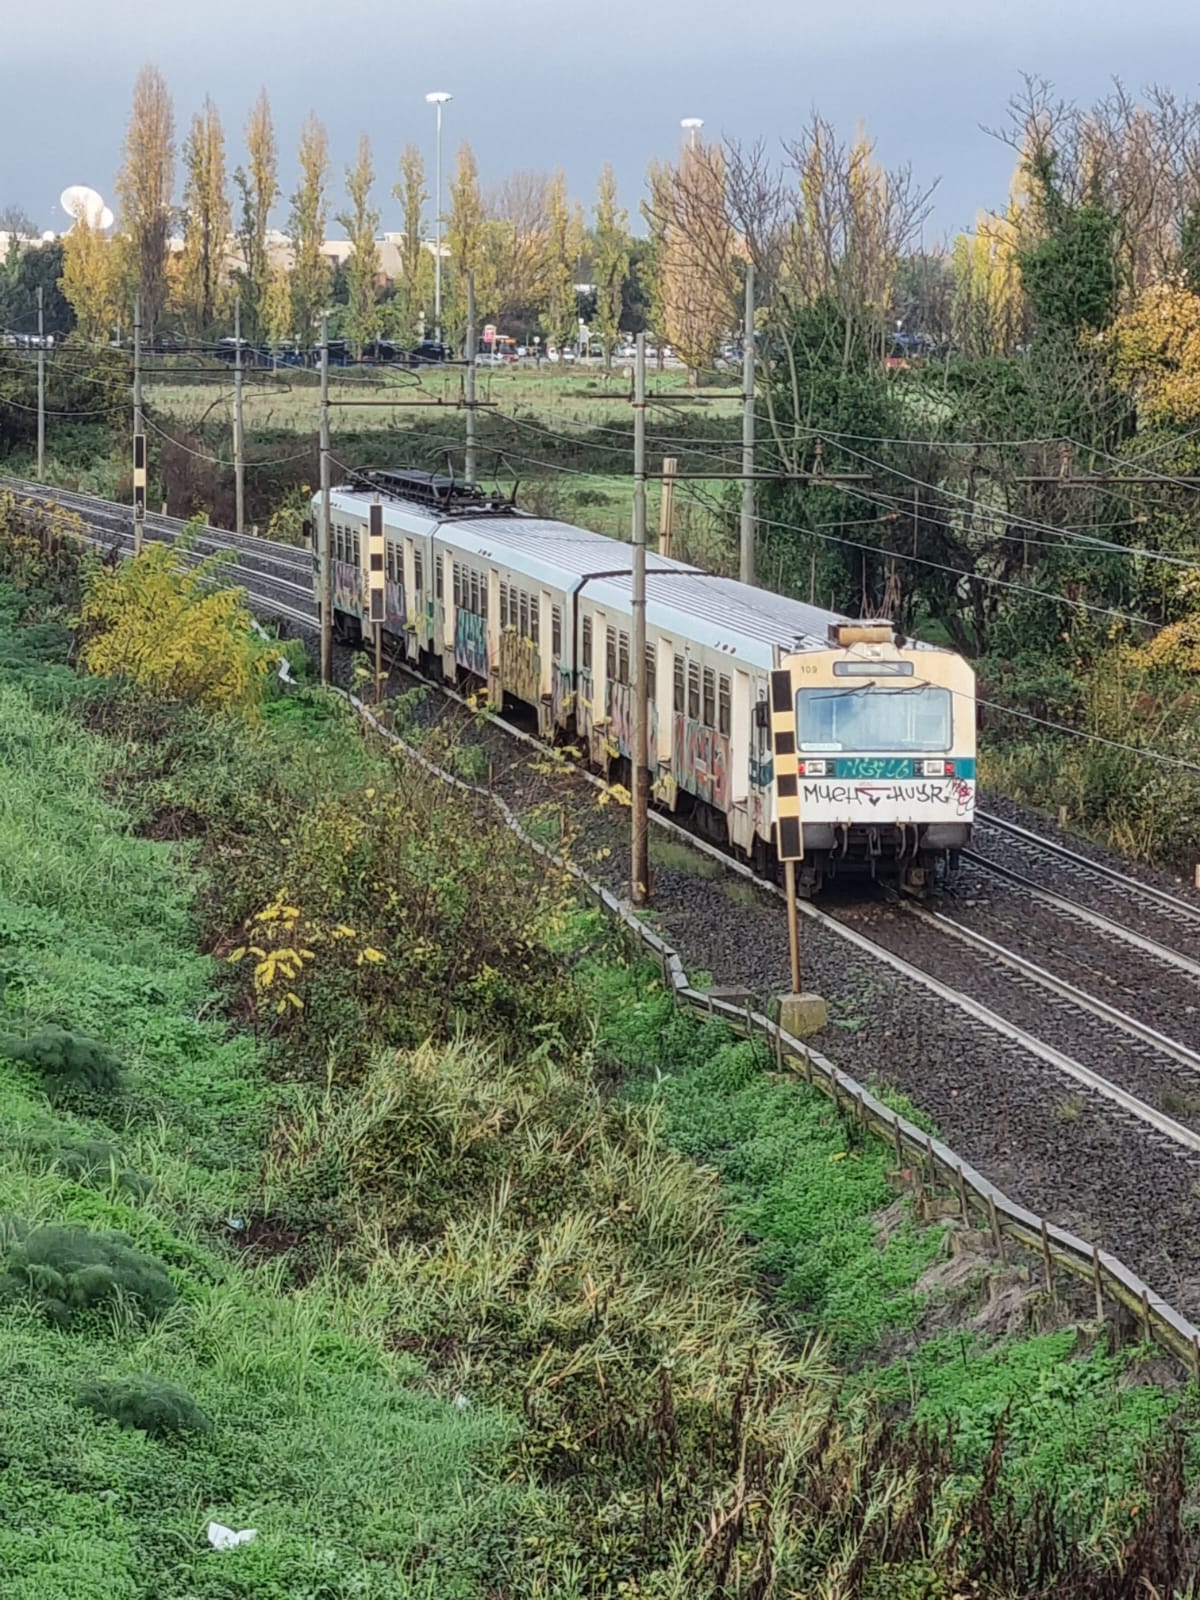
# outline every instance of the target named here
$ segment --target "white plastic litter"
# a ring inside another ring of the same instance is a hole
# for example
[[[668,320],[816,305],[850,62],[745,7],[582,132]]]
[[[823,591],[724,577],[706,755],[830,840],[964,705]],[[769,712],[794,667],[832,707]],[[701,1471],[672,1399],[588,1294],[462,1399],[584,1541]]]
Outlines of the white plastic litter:
[[[254,1541],[257,1536],[257,1530],[251,1529],[236,1531],[216,1522],[210,1522],[207,1527],[206,1534],[209,1543],[215,1550],[228,1550]]]
[[[470,1406],[471,1403],[468,1397],[460,1392],[456,1395],[453,1404],[459,1409],[464,1409]]]

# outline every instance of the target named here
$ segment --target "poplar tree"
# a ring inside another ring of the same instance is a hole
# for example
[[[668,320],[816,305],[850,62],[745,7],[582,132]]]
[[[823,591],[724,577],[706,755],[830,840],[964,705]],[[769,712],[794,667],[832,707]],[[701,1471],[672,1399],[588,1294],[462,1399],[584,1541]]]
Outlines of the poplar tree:
[[[118,315],[119,295],[119,266],[116,247],[107,240],[100,228],[90,226],[86,217],[81,217],[64,238],[62,272],[58,285],[75,313],[77,331],[88,341],[105,340]]]
[[[250,113],[246,126],[247,165],[236,168],[234,181],[241,198],[241,212],[237,235],[242,264],[243,311],[248,325],[256,332],[264,331],[265,324],[264,304],[272,276],[267,247],[270,213],[280,194],[278,178],[278,154],[268,96],[263,88]]]
[[[471,269],[476,272],[476,297],[477,311],[482,299],[480,273],[484,264],[482,251],[484,216],[476,161],[470,145],[464,140],[458,150],[456,170],[450,184],[450,207],[444,241],[449,253],[453,278],[453,317],[449,312],[446,293],[446,270],[443,261],[443,322],[452,323],[458,333],[465,325],[466,273]]]
[[[202,111],[194,115],[184,149],[185,180],[184,195],[184,242],[183,275],[185,315],[195,331],[207,331],[215,320],[231,220],[231,210],[227,191],[224,136],[218,110],[207,97]]]
[[[552,180],[547,199],[547,232],[543,321],[548,338],[555,340],[561,348],[579,330],[575,278],[583,243],[582,209],[569,203],[564,172],[560,168]]]
[[[349,208],[336,219],[347,233],[352,249],[347,265],[349,296],[347,330],[359,356],[364,345],[377,337],[380,323],[376,286],[380,268],[377,235],[381,214],[369,206],[374,177],[368,137],[363,132],[360,136],[357,163],[346,171]]]
[[[296,330],[302,341],[311,341],[317,319],[326,306],[329,287],[329,267],[322,253],[327,219],[328,141],[325,126],[311,113],[303,126],[299,150],[300,181],[292,200],[289,229],[293,249],[292,294]]]
[[[605,164],[601,174],[595,216],[596,222],[593,258],[596,296],[595,322],[602,343],[606,368],[611,368],[612,352],[619,336],[624,286],[630,263],[627,212],[617,207],[615,178],[611,164]]]
[[[173,105],[159,69],[148,64],[141,69],[135,82],[131,114],[123,149],[124,162],[116,184],[121,208],[121,228],[125,237],[135,284],[141,295],[143,333],[151,336],[166,302],[168,244],[173,194],[175,149]]]
[[[393,196],[401,202],[401,244],[400,311],[406,335],[414,335],[423,305],[430,286],[432,264],[424,245],[423,232],[424,207],[428,199],[423,158],[418,147],[411,143],[406,145],[400,159],[400,179],[393,189]]]

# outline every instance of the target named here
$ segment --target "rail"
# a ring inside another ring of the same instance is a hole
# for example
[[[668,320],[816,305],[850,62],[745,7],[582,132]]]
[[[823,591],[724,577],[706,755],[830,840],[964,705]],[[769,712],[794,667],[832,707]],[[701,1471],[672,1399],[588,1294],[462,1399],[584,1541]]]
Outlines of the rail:
[[[847,1073],[748,1004],[745,1008],[691,987],[680,956],[624,902],[554,850],[532,837],[502,797],[440,768],[389,728],[358,697],[339,689],[365,724],[441,781],[490,802],[526,847],[576,880],[637,946],[652,953],[676,1004],[708,1016],[720,1016],[734,1031],[763,1041],[774,1056],[777,1070],[798,1072],[811,1085],[826,1093],[840,1112],[854,1116],[863,1127],[894,1150],[899,1168],[911,1172],[916,1194],[944,1192],[953,1197],[965,1226],[981,1222],[1002,1262],[1010,1242],[1041,1258],[1047,1292],[1054,1296],[1056,1270],[1089,1284],[1094,1296],[1097,1321],[1110,1320],[1109,1303],[1130,1318],[1145,1338],[1177,1360],[1200,1382],[1200,1330],[1115,1257],[1017,1204],[950,1148],[893,1110]]]

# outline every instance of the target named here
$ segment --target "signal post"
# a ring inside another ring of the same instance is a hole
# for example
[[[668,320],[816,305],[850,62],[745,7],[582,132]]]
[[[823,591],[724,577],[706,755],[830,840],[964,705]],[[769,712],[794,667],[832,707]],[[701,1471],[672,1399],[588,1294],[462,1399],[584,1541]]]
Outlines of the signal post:
[[[796,1038],[806,1038],[822,1030],[829,1020],[825,998],[803,988],[799,931],[799,913],[796,883],[796,862],[804,858],[803,829],[800,808],[796,736],[796,696],[798,687],[793,674],[794,657],[782,658],[777,648],[774,668],[770,676],[770,698],[777,855],[784,864],[789,934],[791,993],[780,998],[780,1027]]]

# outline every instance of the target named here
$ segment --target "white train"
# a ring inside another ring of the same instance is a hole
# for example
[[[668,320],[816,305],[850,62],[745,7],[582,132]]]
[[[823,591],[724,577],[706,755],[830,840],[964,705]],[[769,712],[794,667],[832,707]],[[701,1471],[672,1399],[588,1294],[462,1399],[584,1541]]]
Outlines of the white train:
[[[862,869],[920,891],[952,867],[969,839],[975,794],[974,674],[956,653],[896,637],[888,624],[865,624],[651,553],[647,555],[647,668],[651,699],[647,755],[657,803],[767,869],[782,827],[803,847],[797,880],[810,895],[838,870]],[[380,495],[386,536],[386,632],[414,665],[450,681],[484,687],[492,705],[516,702],[534,712],[541,736],[578,741],[595,767],[627,778],[632,750],[631,546],[565,523],[539,518],[429,472],[380,470],[332,491],[334,622],[345,643],[361,640],[366,618],[364,567],[369,506]],[[789,734],[772,734],[771,671],[785,665],[793,677]],[[318,549],[326,534],[318,495],[312,509]],[[791,766],[778,785],[780,817],[776,813],[775,762]]]

